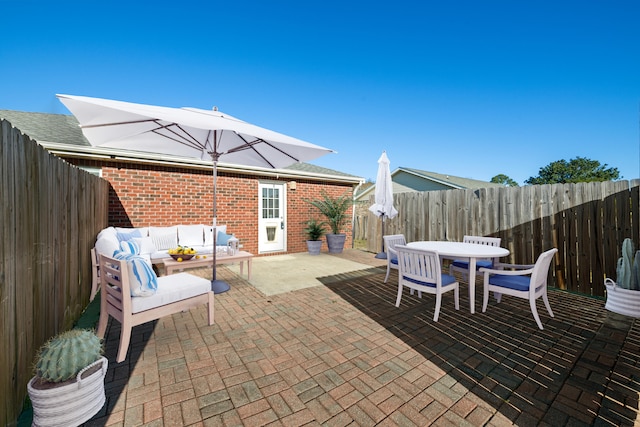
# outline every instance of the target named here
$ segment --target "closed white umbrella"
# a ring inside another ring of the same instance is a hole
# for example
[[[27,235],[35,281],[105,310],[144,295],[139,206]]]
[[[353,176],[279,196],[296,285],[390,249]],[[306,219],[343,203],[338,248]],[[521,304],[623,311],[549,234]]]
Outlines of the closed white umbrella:
[[[134,103],[98,98],[68,95],[56,95],[78,120],[86,138],[94,146],[132,150],[209,160],[213,161],[213,226],[217,226],[216,198],[217,182],[217,163],[221,160],[227,163],[275,169],[310,160],[335,151],[245,122],[216,110],[205,110],[194,108],[175,108]],[[216,251],[214,250],[212,288],[217,294],[229,289],[229,285],[216,279]],[[214,248],[216,236],[214,231]]]
[[[386,218],[393,219],[398,213],[393,204],[393,186],[390,168],[390,162],[384,150],[378,161],[378,169],[375,187],[375,203],[369,207],[369,210],[382,219],[382,236],[384,236],[384,227]],[[387,254],[384,251],[384,240],[382,239],[381,251],[376,256],[376,258],[385,259]]]

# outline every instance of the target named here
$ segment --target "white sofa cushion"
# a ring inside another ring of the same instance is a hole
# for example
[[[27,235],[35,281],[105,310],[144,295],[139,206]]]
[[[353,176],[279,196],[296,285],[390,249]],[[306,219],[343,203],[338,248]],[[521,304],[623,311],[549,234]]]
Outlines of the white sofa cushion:
[[[156,247],[151,237],[143,237],[139,238],[134,238],[133,241],[137,243],[139,245],[140,249],[140,254],[145,255],[149,255],[157,251]]]
[[[149,297],[143,298],[132,298],[132,313],[136,313],[202,294],[211,290],[211,281],[188,273],[181,272],[167,276],[162,276],[157,279],[157,289],[155,294]]]
[[[204,241],[204,232],[205,226],[201,224],[197,225],[177,225],[178,237],[178,244],[182,246],[186,246],[190,247],[195,246],[202,246]]]
[[[122,237],[127,233],[135,230],[136,234],[144,234],[148,232],[150,236],[134,237],[133,241],[137,243],[140,248],[140,255],[150,260],[150,262],[157,262],[164,258],[169,258],[168,249],[175,248],[178,244],[178,227],[184,228],[187,233],[196,230],[197,235],[197,227],[201,227],[206,240],[203,244],[189,246],[196,250],[198,254],[211,254],[213,251],[213,240],[212,227],[207,225],[179,225],[181,226],[159,227],[125,228],[119,227],[109,227],[101,231],[98,235],[95,246],[98,254],[104,254],[111,257],[116,250],[121,250],[120,246],[120,242],[116,236],[119,229]],[[218,225],[216,229],[220,232],[226,233],[227,225]]]
[[[169,227],[149,227],[149,237],[151,237],[156,248],[156,250],[164,250],[174,248],[178,245],[177,234],[177,226],[171,226]]]
[[[115,227],[109,227],[104,229],[98,234],[95,245],[96,250],[99,255],[104,255],[112,257],[114,252],[120,249],[119,241],[117,237],[117,233]]]

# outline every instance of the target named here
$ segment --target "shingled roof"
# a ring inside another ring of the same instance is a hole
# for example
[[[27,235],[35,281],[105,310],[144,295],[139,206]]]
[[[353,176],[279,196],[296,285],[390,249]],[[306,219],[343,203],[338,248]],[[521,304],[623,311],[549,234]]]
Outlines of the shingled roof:
[[[453,189],[475,189],[493,187],[502,187],[503,185],[484,181],[416,169],[404,167],[399,167],[391,173],[394,194],[421,191],[431,191]],[[366,200],[373,192],[376,186],[372,186],[364,189],[356,195],[356,199],[361,200]]]
[[[484,181],[450,175],[410,168],[403,167],[398,169],[400,169],[406,172],[451,186],[452,187],[462,189],[472,189],[494,187],[503,187],[503,185]]]
[[[0,119],[4,119],[8,121],[22,132],[40,143],[56,143],[90,147],[91,145],[84,136],[75,117],[70,115],[40,113],[32,112],[25,112],[9,110],[0,110]]]

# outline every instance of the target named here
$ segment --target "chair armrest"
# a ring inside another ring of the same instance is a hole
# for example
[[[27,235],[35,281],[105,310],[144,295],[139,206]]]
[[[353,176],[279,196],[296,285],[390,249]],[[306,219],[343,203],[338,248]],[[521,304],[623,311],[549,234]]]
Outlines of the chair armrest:
[[[525,275],[532,274],[534,265],[510,264],[496,263],[495,266],[496,268],[491,269],[489,268],[480,268],[479,271],[490,275],[492,274],[511,275]]]
[[[499,263],[495,263],[494,266],[498,266],[502,268],[503,269],[516,269],[520,270],[531,269],[536,265],[534,264],[517,264]]]

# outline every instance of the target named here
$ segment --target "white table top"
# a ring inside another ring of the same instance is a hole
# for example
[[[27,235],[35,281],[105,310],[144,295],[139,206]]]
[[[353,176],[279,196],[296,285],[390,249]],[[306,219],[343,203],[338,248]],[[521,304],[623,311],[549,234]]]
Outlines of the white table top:
[[[439,255],[464,258],[497,258],[507,256],[510,254],[509,250],[501,247],[470,243],[443,241],[417,241],[408,243],[407,246],[419,249],[437,251]]]

